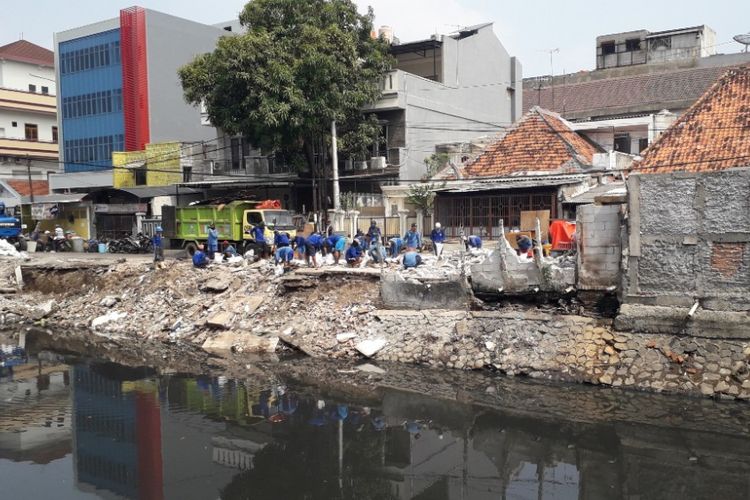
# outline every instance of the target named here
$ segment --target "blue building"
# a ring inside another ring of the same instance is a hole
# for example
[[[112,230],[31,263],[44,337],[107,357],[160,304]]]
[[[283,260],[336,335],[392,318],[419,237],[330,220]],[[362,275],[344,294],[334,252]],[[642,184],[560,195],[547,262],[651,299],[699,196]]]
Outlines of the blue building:
[[[55,34],[55,56],[58,91],[60,154],[66,175],[56,177],[53,188],[83,188],[111,186],[111,152],[143,150],[147,143],[175,141],[200,141],[217,139],[216,129],[202,125],[200,110],[185,103],[177,72],[179,68],[200,54],[212,51],[220,37],[229,34],[223,28],[190,21],[139,7],[120,10],[119,17]],[[78,180],[66,181],[65,177]]]

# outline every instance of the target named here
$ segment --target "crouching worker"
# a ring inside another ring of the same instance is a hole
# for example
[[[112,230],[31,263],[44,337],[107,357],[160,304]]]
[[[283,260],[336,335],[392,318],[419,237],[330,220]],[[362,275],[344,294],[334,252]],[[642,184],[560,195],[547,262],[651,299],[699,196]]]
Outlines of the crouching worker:
[[[415,251],[407,251],[403,257],[403,265],[404,269],[415,268],[421,264],[422,264],[422,259],[420,255]]]
[[[204,247],[201,243],[193,255],[192,259],[194,267],[199,268],[204,268],[208,266],[209,261],[208,257],[204,251]]]
[[[356,267],[361,263],[362,255],[362,250],[358,242],[360,241],[354,240],[349,248],[346,252],[345,256],[347,264],[352,267]]]
[[[520,234],[516,236],[516,241],[518,249],[516,254],[521,255],[528,254],[530,250],[533,246],[533,242],[532,239],[525,235]]]
[[[389,239],[389,250],[391,258],[396,258],[400,255],[401,249],[403,245],[403,240],[399,237],[394,237]]]
[[[277,249],[275,253],[275,261],[276,265],[283,264],[285,270],[290,268],[292,260],[294,256],[294,252],[290,246],[282,246]]]
[[[228,241],[224,241],[222,244],[222,253],[224,257],[224,258],[228,259],[232,257],[236,257],[237,256],[237,252],[234,246],[229,243]]]
[[[465,239],[465,246],[467,251],[472,248],[479,249],[483,248],[482,247],[482,241],[480,237],[478,236],[472,235]]]

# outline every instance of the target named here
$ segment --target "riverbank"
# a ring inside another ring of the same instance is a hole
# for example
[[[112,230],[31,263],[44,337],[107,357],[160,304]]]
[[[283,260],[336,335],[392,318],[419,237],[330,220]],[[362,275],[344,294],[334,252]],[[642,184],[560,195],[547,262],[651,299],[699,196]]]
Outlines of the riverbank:
[[[382,269],[304,268],[278,277],[270,262],[242,263],[195,270],[188,261],[172,260],[157,264],[127,260],[104,265],[57,270],[49,266],[23,265],[24,292],[0,297],[0,322],[8,331],[26,327],[50,337],[52,346],[74,341],[132,352],[132,356],[156,359],[178,352],[193,353],[195,363],[233,363],[237,356],[261,353],[274,354],[298,350],[311,357],[344,360],[372,359],[377,362],[397,362],[463,370],[477,370],[556,381],[570,381],[638,390],[750,400],[749,344],[743,341],[615,331],[611,319],[569,314],[568,306],[507,304],[490,308],[475,304],[471,310],[384,310],[379,285]],[[411,282],[419,282],[419,275],[406,275]]]

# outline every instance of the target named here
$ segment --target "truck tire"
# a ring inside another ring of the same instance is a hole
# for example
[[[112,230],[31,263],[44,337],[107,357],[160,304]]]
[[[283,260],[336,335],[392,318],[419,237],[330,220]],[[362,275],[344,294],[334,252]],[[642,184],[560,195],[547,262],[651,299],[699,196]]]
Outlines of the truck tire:
[[[192,257],[197,250],[197,244],[193,242],[189,242],[184,247],[189,257]]]
[[[27,243],[25,238],[21,237],[20,237],[17,244],[18,246],[18,250],[21,251],[26,251],[27,249]]]

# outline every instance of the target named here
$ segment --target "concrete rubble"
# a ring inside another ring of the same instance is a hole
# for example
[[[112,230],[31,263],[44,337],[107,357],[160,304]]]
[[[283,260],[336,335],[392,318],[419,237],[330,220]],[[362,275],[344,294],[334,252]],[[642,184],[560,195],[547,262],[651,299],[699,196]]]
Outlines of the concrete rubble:
[[[311,357],[339,360],[368,360],[371,365],[386,361],[429,365],[436,368],[479,369],[553,380],[566,380],[651,391],[697,394],[750,400],[750,343],[734,339],[711,339],[615,331],[612,320],[568,314],[564,307],[509,304],[472,311],[470,307],[431,309],[420,307],[385,309],[380,282],[389,276],[426,294],[456,276],[463,282],[459,256],[452,255],[443,263],[429,262],[416,270],[403,271],[391,264],[384,268],[345,269],[341,266],[324,266],[318,269],[302,268],[276,276],[272,261],[213,264],[206,269],[194,269],[189,261],[170,260],[159,264],[120,262],[92,274],[91,269],[35,276],[33,270],[25,270],[30,286],[21,294],[0,295],[0,324],[16,331],[22,326],[44,329],[61,341],[90,332],[105,339],[121,339],[120,344],[166,345],[177,350],[187,347],[221,357],[238,354],[269,353],[297,350]],[[470,258],[485,262],[492,258],[492,252],[482,252]],[[43,281],[60,280],[54,287]],[[70,282],[76,286],[74,294],[67,287]]]

